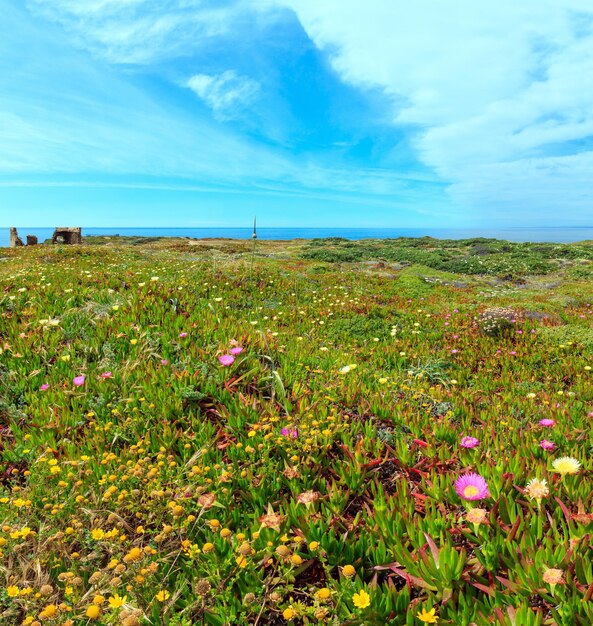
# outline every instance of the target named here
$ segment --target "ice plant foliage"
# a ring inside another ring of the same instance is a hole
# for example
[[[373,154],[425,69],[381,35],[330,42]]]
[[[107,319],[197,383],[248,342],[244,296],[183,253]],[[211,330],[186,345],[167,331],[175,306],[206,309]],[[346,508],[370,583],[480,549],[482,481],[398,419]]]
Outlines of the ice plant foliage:
[[[37,246],[3,251],[0,271],[0,626],[190,626],[338,624],[510,624],[593,624],[590,539],[593,517],[590,440],[593,373],[590,350],[593,315],[593,249],[590,244],[539,245],[473,240],[462,242],[433,240],[270,242],[244,242],[148,241],[132,245],[115,237],[78,246]]]

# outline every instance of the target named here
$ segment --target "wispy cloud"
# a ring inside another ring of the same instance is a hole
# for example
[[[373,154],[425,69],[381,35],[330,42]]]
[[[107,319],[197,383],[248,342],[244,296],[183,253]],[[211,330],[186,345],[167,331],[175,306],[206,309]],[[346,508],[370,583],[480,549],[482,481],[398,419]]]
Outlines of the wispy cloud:
[[[199,96],[220,120],[232,119],[240,115],[256,98],[260,89],[260,83],[248,77],[239,75],[233,70],[228,70],[218,75],[196,74],[187,81],[187,86]]]
[[[590,139],[593,135],[593,89],[585,89],[583,81],[593,75],[593,5],[583,0],[527,0],[520,3],[510,0],[487,4],[470,1],[397,3],[390,0],[371,0],[364,5],[350,0],[277,0],[292,8],[315,43],[328,54],[334,67],[344,80],[361,88],[381,88],[392,101],[392,124],[410,128],[415,134],[414,143],[419,159],[450,184],[451,198],[491,219],[493,214],[508,220],[521,219],[521,212],[530,221],[536,204],[544,209],[540,216],[562,207],[561,220],[589,219],[581,213],[584,205],[593,203],[593,176],[582,177],[591,165]]]

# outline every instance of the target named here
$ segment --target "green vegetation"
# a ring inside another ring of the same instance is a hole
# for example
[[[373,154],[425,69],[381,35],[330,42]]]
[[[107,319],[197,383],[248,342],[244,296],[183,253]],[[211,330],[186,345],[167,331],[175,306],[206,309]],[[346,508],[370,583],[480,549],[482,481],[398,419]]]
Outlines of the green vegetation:
[[[412,625],[589,626],[593,623],[593,504],[591,422],[593,415],[593,245],[515,244],[490,240],[442,241],[437,240],[258,242],[252,259],[253,242],[170,240],[140,241],[96,238],[82,246],[40,246],[3,252],[0,273],[0,617],[1,626],[156,625]]]

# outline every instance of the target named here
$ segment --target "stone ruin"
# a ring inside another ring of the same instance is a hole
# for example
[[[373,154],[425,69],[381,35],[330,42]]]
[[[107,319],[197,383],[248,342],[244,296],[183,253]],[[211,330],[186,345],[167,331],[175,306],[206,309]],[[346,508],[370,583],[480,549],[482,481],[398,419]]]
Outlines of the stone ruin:
[[[15,247],[19,247],[24,245],[22,240],[18,235],[17,229],[15,227],[11,227],[10,230],[10,240],[9,245],[11,248]]]
[[[82,240],[81,227],[60,227],[55,229],[52,238],[52,244],[81,244]],[[10,227],[10,238],[9,245],[11,248],[24,246],[24,244],[15,227]],[[38,245],[38,238],[33,235],[27,235],[26,238],[27,246]]]
[[[52,243],[67,244],[81,244],[82,240],[81,227],[60,227],[55,229],[52,238]]]

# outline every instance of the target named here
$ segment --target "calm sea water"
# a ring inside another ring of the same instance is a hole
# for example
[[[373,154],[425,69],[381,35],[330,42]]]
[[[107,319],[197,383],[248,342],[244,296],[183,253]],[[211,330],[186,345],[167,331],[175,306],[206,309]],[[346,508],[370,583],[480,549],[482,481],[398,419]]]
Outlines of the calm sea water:
[[[480,237],[501,239],[518,242],[556,242],[560,243],[593,240],[593,227],[525,228],[485,229],[403,228],[263,228],[258,228],[258,238],[268,240],[287,240],[301,238],[306,239],[328,237],[341,237],[353,240],[372,238],[420,237],[429,236],[440,239],[460,239]],[[117,228],[83,227],[83,235],[119,235],[152,237],[157,236],[202,238],[218,238],[251,239],[252,228]],[[53,235],[53,228],[18,228],[19,234],[24,242],[26,234],[36,235],[41,243]],[[0,247],[7,247],[9,243],[9,228],[0,229]]]

